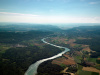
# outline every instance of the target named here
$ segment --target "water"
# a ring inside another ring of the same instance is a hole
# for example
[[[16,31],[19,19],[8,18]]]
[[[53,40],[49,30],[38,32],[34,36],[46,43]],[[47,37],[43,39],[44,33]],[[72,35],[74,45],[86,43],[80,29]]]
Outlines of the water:
[[[44,40],[47,38],[44,38],[40,40],[47,44],[60,48],[64,48],[65,50],[62,52],[58,54],[48,58],[42,59],[38,61],[31,65],[30,66],[26,72],[25,71],[25,75],[36,75],[38,66],[45,61],[57,58],[58,57],[63,56],[61,55],[69,51],[69,49],[65,47],[59,46],[49,43]]]

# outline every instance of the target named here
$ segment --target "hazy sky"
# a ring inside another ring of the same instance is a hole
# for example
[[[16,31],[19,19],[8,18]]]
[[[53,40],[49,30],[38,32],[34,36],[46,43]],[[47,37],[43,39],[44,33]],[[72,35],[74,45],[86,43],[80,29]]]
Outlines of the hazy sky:
[[[37,23],[100,23],[100,0],[0,0],[0,22],[20,22]]]

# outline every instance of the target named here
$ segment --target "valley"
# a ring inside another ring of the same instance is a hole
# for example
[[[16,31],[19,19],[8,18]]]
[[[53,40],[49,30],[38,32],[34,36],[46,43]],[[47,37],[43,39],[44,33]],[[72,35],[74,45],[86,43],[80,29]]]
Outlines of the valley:
[[[49,60],[42,63],[38,66],[37,71],[37,75],[82,75],[86,74],[91,75],[100,75],[100,35],[100,26],[85,26],[75,27],[70,29],[64,30],[58,29],[58,31],[54,31],[58,28],[54,26],[53,31],[52,29],[52,25],[50,30],[46,31],[48,30],[43,30],[39,29],[35,30],[34,29],[30,31],[18,31],[18,32],[10,30],[9,29],[5,31],[1,31],[0,34],[0,72],[1,70],[0,74],[3,75],[24,75],[25,73],[28,69],[30,65],[42,59],[48,58],[58,54],[59,53],[65,50],[61,48],[56,48],[62,46],[70,49],[71,50],[65,53],[61,56],[54,59]],[[46,41],[49,43],[56,45],[58,47],[49,46],[51,45],[42,42],[41,40],[42,38],[46,38],[45,40]],[[47,38],[45,37],[49,37]]]

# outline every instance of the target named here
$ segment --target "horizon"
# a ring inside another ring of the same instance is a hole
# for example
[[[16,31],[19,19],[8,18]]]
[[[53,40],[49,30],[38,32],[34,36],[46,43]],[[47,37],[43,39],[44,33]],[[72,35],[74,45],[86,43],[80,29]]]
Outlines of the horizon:
[[[0,26],[7,25],[21,25],[19,26],[23,25],[21,26],[26,25],[32,25],[30,26],[34,25],[33,26],[35,25],[40,26],[41,25],[46,26],[51,25],[51,26],[64,27],[62,28],[66,27],[64,28],[68,27],[69,28],[83,26],[100,26],[100,23],[23,23],[17,22],[19,23],[15,22],[0,22]]]
[[[4,0],[0,0],[0,22],[8,22],[25,23],[39,23],[39,24],[43,23],[47,24],[58,23],[100,23],[100,1],[98,0],[93,1],[95,0],[10,0],[8,1]]]

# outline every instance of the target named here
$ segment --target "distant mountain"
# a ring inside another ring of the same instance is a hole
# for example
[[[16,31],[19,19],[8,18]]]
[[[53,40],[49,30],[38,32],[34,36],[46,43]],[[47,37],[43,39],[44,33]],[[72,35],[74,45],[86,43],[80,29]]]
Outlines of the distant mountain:
[[[10,24],[2,25],[2,22],[0,25],[0,29],[1,33],[3,31],[27,31],[34,30],[47,31],[57,31],[61,30],[59,27],[51,25],[47,25],[37,24]]]

